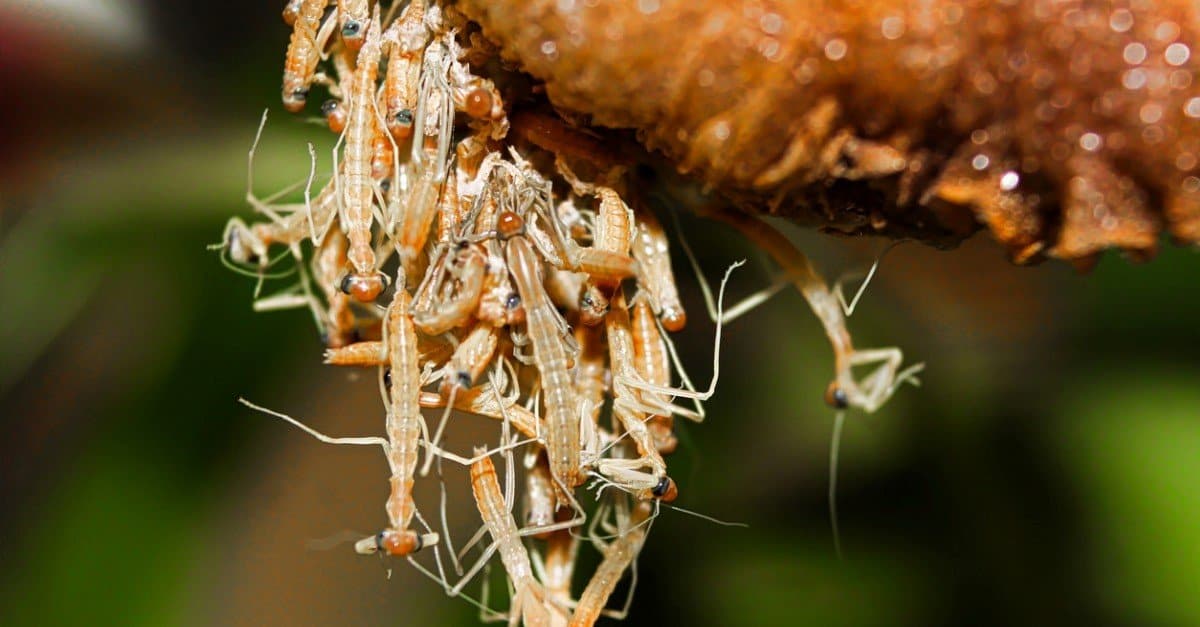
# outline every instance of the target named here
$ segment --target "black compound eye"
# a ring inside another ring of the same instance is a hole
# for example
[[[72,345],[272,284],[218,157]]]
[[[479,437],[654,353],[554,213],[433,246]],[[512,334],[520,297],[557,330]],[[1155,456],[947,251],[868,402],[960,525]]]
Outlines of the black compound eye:
[[[322,104],[320,109],[322,114],[327,116],[329,115],[338,109],[340,105],[339,101],[332,99],[326,101]]]
[[[342,30],[342,36],[344,37],[353,38],[358,36],[362,28],[361,24],[357,21],[348,21],[344,26]]]
[[[409,109],[401,109],[395,116],[396,122],[402,125],[408,126],[413,124],[414,120],[414,113]]]
[[[845,390],[839,386],[835,382],[831,382],[825,393],[824,401],[830,406],[837,409],[843,409],[847,407],[849,403],[848,396]]]
[[[392,385],[392,380],[391,373],[390,369],[385,369],[383,375],[383,381],[386,388],[390,389]]]
[[[343,294],[350,295],[353,284],[353,277],[349,274],[345,274],[342,278],[339,283],[339,289]]]
[[[661,498],[666,494],[670,486],[671,481],[668,477],[664,476],[655,486],[652,490],[653,496]]]
[[[459,386],[463,388],[468,388],[471,384],[471,379],[469,373],[465,371],[459,371],[456,377],[456,381]]]
[[[505,305],[507,309],[511,310],[515,309],[520,306],[521,300],[519,294],[515,293],[511,293],[505,301]]]
[[[384,551],[385,532],[380,531],[375,537],[375,541],[376,549],[381,552]]]
[[[298,101],[302,101],[306,100],[308,93],[308,89],[297,89],[292,92],[292,97]]]
[[[389,191],[391,186],[391,182],[390,178],[385,178],[379,182],[379,186],[381,191],[385,194]]]

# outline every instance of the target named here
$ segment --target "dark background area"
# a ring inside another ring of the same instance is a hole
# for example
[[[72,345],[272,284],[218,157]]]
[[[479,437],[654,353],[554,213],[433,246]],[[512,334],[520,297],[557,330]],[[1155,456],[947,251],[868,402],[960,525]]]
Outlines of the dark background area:
[[[251,216],[244,199],[245,158],[263,107],[272,111],[255,174],[262,194],[307,173],[306,141],[316,142],[326,164],[331,134],[281,110],[277,89],[288,33],[275,2],[220,5],[190,1],[141,5],[133,2],[0,5],[0,75],[9,89],[0,131],[0,374],[0,624],[476,624],[475,610],[404,565],[356,556],[344,539],[379,526],[386,492],[386,465],[377,450],[322,445],[282,422],[244,409],[234,401],[242,395],[337,434],[379,433],[382,417],[373,380],[320,366],[321,344],[305,311],[251,312],[254,281],[225,270],[210,250],[230,215]],[[890,253],[850,324],[860,347],[900,345],[909,360],[928,363],[921,388],[905,388],[875,416],[849,415],[843,438],[839,498],[844,560],[835,555],[826,496],[832,414],[820,400],[833,368],[829,346],[799,295],[788,291],[727,328],[720,383],[705,423],[682,425],[680,450],[670,461],[684,508],[750,527],[724,527],[668,509],[658,518],[639,562],[639,583],[627,624],[890,625],[1086,623],[1160,625],[1200,624],[1200,497],[1200,325],[1200,256],[1168,245],[1151,264],[1135,265],[1109,254],[1088,277],[1057,264],[1017,269],[982,235],[949,253],[906,244]],[[682,227],[714,281],[730,261],[749,258],[730,288],[742,296],[768,283],[769,264],[724,226],[685,216]],[[788,231],[830,276],[865,268],[886,243]],[[682,257],[676,265],[693,322],[675,339],[696,381],[708,381],[712,329]],[[463,417],[450,441],[463,450],[490,426]],[[460,493],[450,513],[467,523],[473,506]]]

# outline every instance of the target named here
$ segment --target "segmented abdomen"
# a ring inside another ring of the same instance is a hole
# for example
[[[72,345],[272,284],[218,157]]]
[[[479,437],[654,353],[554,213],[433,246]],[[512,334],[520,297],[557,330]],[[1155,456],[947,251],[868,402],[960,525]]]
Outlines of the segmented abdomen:
[[[411,319],[411,298],[404,289],[398,289],[387,314],[386,345],[390,370],[390,402],[386,425],[390,445],[389,460],[393,475],[393,491],[386,507],[394,529],[408,529],[414,511],[411,493],[415,468],[417,463],[420,432],[420,373],[416,332]]]
[[[342,175],[343,205],[343,225],[351,244],[349,259],[357,272],[365,273],[374,271],[374,253],[371,247],[371,226],[373,219],[374,180],[372,176],[373,141],[376,134],[376,118],[374,104],[375,84],[381,52],[381,46],[377,23],[371,23],[365,44],[359,54],[350,97],[351,110],[344,137],[344,170]]]
[[[498,551],[510,579],[515,587],[520,588],[532,582],[532,569],[528,553],[521,541],[517,527],[505,503],[493,463],[490,458],[484,457],[472,464],[470,470],[473,492],[482,518],[494,540],[498,543]],[[476,449],[476,455],[482,454],[482,449]]]
[[[531,340],[544,394],[546,438],[546,447],[553,475],[572,488],[580,483],[579,466],[580,427],[578,416],[574,416],[574,396],[570,377],[567,370],[567,358],[563,343],[557,335],[558,327],[554,318],[557,314],[545,293],[537,269],[538,258],[529,243],[523,237],[516,237],[507,242],[507,261],[526,311],[528,333]]]
[[[571,627],[593,625],[596,621],[624,572],[637,557],[643,545],[647,531],[647,526],[639,523],[646,518],[648,505],[640,502],[634,515],[633,526],[619,535],[606,547],[604,559],[597,568],[581,596],[570,623]]]
[[[320,59],[320,53],[316,39],[326,0],[304,0],[292,22],[293,29],[285,59],[282,93],[285,107],[294,112],[302,109],[308,87]]]

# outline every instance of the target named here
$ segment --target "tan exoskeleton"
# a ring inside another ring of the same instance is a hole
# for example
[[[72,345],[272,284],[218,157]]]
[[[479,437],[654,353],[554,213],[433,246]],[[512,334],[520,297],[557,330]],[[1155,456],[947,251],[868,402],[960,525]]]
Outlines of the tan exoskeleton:
[[[414,186],[395,207],[389,207],[389,223],[398,227],[398,233],[394,238],[401,262],[409,275],[414,274],[437,212],[438,200],[449,170],[448,160],[453,128],[453,99],[447,77],[451,60],[446,40],[454,37],[450,32],[432,41],[425,49],[422,65],[411,160],[415,167]]]
[[[506,210],[500,213],[497,223],[498,237],[505,243],[507,264],[525,308],[526,324],[543,390],[545,407],[546,448],[549,455],[552,474],[565,491],[569,491],[583,482],[580,464],[580,418],[576,411],[574,390],[567,368],[567,354],[560,332],[564,325],[541,285],[541,262],[525,236],[525,221],[515,213]]]
[[[490,325],[481,323],[474,326],[458,345],[450,359],[437,375],[441,380],[440,393],[449,398],[445,411],[440,419],[431,441],[435,447],[440,446],[442,436],[457,394],[468,389],[491,362],[499,343],[499,334],[497,329]],[[428,456],[421,471],[423,476],[428,473],[433,461],[433,456]]]
[[[597,466],[599,473],[621,489],[635,495],[640,499],[655,498],[669,503],[677,497],[677,489],[673,480],[667,476],[665,464],[646,425],[647,418],[638,392],[628,384],[642,379],[636,368],[634,340],[623,291],[617,290],[612,300],[612,308],[605,321],[613,383],[613,414],[621,422],[626,434],[635,445],[638,457],[630,459],[604,458],[599,460]]]
[[[555,496],[556,492],[547,457],[544,448],[535,447],[526,459],[531,459],[533,463],[527,463],[525,478],[525,495],[524,504],[526,526],[534,527],[547,527],[555,523],[555,515],[558,508]],[[543,539],[549,536],[551,532],[534,536]]]
[[[336,285],[344,269],[345,241],[339,232],[335,238],[328,237],[329,227],[336,216],[337,194],[334,180],[330,180],[314,198],[311,190],[316,171],[315,151],[309,146],[311,164],[308,179],[261,199],[254,193],[254,167],[255,155],[268,117],[265,111],[248,156],[246,200],[258,212],[269,219],[247,225],[241,218],[233,217],[227,224],[219,246],[228,256],[226,264],[236,271],[257,277],[260,281],[253,307],[255,311],[270,311],[295,307],[309,307],[319,329],[331,346],[338,345],[353,332],[356,322],[343,296],[332,294],[329,288]],[[264,279],[281,277],[291,272],[268,274],[267,270],[289,253],[294,258],[299,279],[296,285],[275,294],[257,299],[257,293]],[[300,244],[309,238],[318,249],[311,262],[311,276],[305,268]],[[301,184],[304,189],[304,201],[279,204],[278,200]],[[270,247],[283,244],[288,250],[275,258],[270,258]],[[326,294],[325,304],[318,299],[312,285],[313,279]]]
[[[588,195],[596,197],[598,201],[592,233],[592,244],[590,248],[581,250],[579,254],[593,256],[598,264],[604,258],[607,264],[623,267],[632,266],[634,261],[630,254],[630,249],[635,233],[633,212],[613,187],[580,181],[563,159],[559,159],[556,163],[558,170],[577,195]],[[611,296],[612,289],[619,280],[614,281],[612,277],[590,276],[583,289],[583,298],[590,298],[599,303],[605,303]],[[609,172],[608,177],[613,180],[619,179],[623,171],[618,168]],[[581,307],[581,311],[603,310],[604,304],[594,304],[589,307]],[[596,324],[600,319],[583,319],[584,324]]]
[[[579,537],[568,530],[557,530],[549,534],[545,541],[545,550],[539,561],[535,559],[534,565],[543,583],[547,604],[558,610],[564,611],[573,604],[572,585],[580,542]]]
[[[462,548],[460,556],[464,555],[482,539],[486,532],[493,539],[475,563],[469,567],[458,582],[451,586],[442,578],[426,572],[445,587],[447,594],[454,596],[462,595],[462,590],[487,564],[493,555],[498,552],[513,590],[511,607],[507,613],[496,613],[486,606],[486,584],[483,604],[477,604],[487,613],[481,616],[486,620],[505,619],[515,625],[519,619],[526,625],[558,625],[567,623],[565,612],[560,608],[547,604],[542,586],[536,579],[530,558],[522,537],[568,529],[580,523],[574,520],[553,523],[549,525],[519,528],[512,514],[514,482],[512,449],[522,442],[505,443],[494,451],[476,447],[473,458],[469,462],[473,491],[484,525]],[[502,452],[505,458],[507,471],[503,490],[490,457],[493,452]],[[508,433],[505,427],[503,439],[508,442]],[[493,378],[493,396],[497,392]]]
[[[416,311],[415,320],[421,332],[431,335],[436,335],[467,324],[477,309],[483,292],[486,269],[486,256],[480,250],[464,241],[462,245],[446,252],[450,256],[444,266],[449,279],[443,289],[434,291],[436,297],[429,307]],[[433,281],[435,287],[443,283],[433,272],[427,278]]]
[[[425,427],[420,408],[422,378],[421,353],[411,310],[412,298],[400,283],[386,312],[383,339],[379,342],[363,342],[340,349],[327,351],[327,362],[345,365],[387,365],[381,376],[382,388],[387,409],[386,430],[388,436],[386,448],[391,475],[391,492],[387,504],[390,527],[375,536],[361,540],[356,545],[356,550],[363,554],[382,551],[395,556],[403,556],[420,549],[425,544],[424,537],[410,530],[412,519],[416,512],[412,492],[422,433]]]
[[[256,266],[261,272],[270,266],[268,250],[271,245],[281,244],[291,249],[297,260],[301,258],[295,246],[308,236],[316,244],[320,243],[336,212],[337,200],[335,182],[332,178],[314,198],[310,192],[316,173],[315,151],[310,149],[311,166],[308,178],[261,199],[254,193],[254,165],[256,153],[268,118],[268,111],[264,111],[251,147],[248,152],[247,179],[245,199],[255,211],[268,217],[269,221],[248,225],[239,218],[233,218],[227,223],[222,238],[223,245],[233,262],[243,266]],[[278,200],[302,186],[304,190],[305,201],[301,203],[276,204]]]
[[[412,497],[412,490],[423,424],[419,402],[421,373],[419,363],[416,331],[411,319],[411,296],[400,285],[387,311],[383,344],[387,351],[386,358],[388,365],[385,390],[388,407],[386,424],[389,444],[388,460],[391,471],[391,493],[386,507],[390,523],[389,528],[372,537],[361,540],[356,545],[356,550],[363,554],[382,551],[395,556],[403,556],[420,549],[422,545],[421,536],[410,530],[411,521],[416,510]]]
[[[580,246],[568,233],[553,202],[551,184],[526,160],[511,147],[509,152],[514,162],[501,161],[496,164],[511,172],[511,177],[521,180],[519,187],[523,205],[529,208],[527,213],[538,220],[527,220],[530,241],[550,264],[557,268],[586,273],[591,281],[607,286],[615,285],[638,274],[638,263],[627,252],[623,253],[594,246]],[[611,230],[613,237],[620,237],[620,229]],[[610,206],[612,214],[616,214],[620,207]],[[620,244],[611,244],[615,248]]]
[[[659,321],[655,318],[650,304],[644,296],[645,292],[639,292],[633,299],[631,327],[636,371],[641,378],[651,384],[666,387],[671,385],[671,365],[664,337],[658,326]],[[676,449],[678,441],[673,432],[673,414],[668,411],[650,415],[647,426],[659,453],[667,456]],[[666,399],[652,392],[646,392],[642,395],[649,400],[647,404],[654,405],[666,405]]]
[[[386,277],[376,269],[376,257],[372,242],[372,226],[374,214],[376,188],[371,166],[378,114],[375,107],[375,83],[381,55],[382,42],[377,6],[375,15],[367,27],[366,41],[359,53],[350,91],[347,95],[350,109],[346,128],[340,140],[344,145],[342,172],[337,179],[340,192],[339,214],[342,228],[349,240],[348,259],[353,271],[344,277],[340,286],[343,292],[362,302],[373,302],[386,287]]]
[[[640,284],[649,295],[652,307],[659,316],[665,329],[671,332],[677,332],[683,329],[686,324],[687,317],[679,297],[672,269],[668,240],[661,224],[649,209],[635,205],[635,216],[636,234],[633,244],[633,256],[639,262],[642,272],[639,278]]]
[[[649,521],[652,508],[649,502],[642,501],[636,504],[616,538],[606,545],[594,540],[604,558],[593,574],[584,591],[580,596],[570,622],[571,627],[591,627],[604,611],[606,603],[626,570],[632,568],[633,580],[625,608],[607,614],[620,621],[626,616],[633,591],[636,586],[636,561],[649,530]]]
[[[282,89],[282,98],[285,109],[293,113],[301,111],[305,106],[310,86],[316,79],[316,68],[323,55],[324,49],[333,31],[333,22],[328,20],[322,24],[323,13],[329,0],[303,0],[297,10],[293,11],[291,2],[284,13],[285,21],[290,18],[293,29],[285,60]]]
[[[855,350],[844,317],[850,314],[866,286],[866,281],[848,305],[838,284],[832,291],[807,257],[782,234],[760,219],[731,210],[717,210],[709,215],[732,225],[771,256],[785,271],[786,281],[779,281],[735,307],[739,315],[767,299],[790,281],[802,294],[821,323],[833,348],[835,360],[835,378],[826,389],[824,400],[830,406],[838,410],[835,419],[830,452],[830,476],[828,496],[835,547],[840,556],[841,552],[836,505],[837,465],[841,431],[847,408],[855,408],[871,414],[884,405],[901,385],[907,382],[918,386],[920,382],[916,375],[924,369],[924,363],[916,363],[902,370],[903,356],[898,347],[867,350]],[[880,364],[861,380],[854,379],[853,368]],[[685,251],[699,277],[699,268],[694,256],[684,240]],[[711,309],[711,300],[706,283],[701,279],[701,288]],[[874,266],[867,276],[867,282],[874,273]]]
[[[609,373],[607,367],[608,350],[604,334],[604,327],[600,326],[590,327],[581,325],[575,328],[575,340],[580,348],[573,373],[576,392],[581,408],[587,408],[583,413],[586,419],[595,425],[598,421],[609,387]]]
[[[518,529],[500,486],[494,466],[489,457],[484,456],[471,465],[472,488],[481,517],[493,539],[493,545],[486,550],[479,563],[485,563],[492,552],[498,552],[514,590],[510,614],[513,620],[519,615],[523,624],[529,627],[550,627],[550,616],[545,601],[545,593],[541,585],[534,577],[533,569],[528,552],[521,540]],[[485,451],[478,447],[475,452],[477,457]]]
[[[500,243],[493,238],[484,240],[480,244],[487,255],[486,260],[484,283],[476,315],[479,319],[495,326],[502,326],[518,324],[526,318],[520,295],[513,284],[508,270],[504,252]],[[485,189],[480,194],[477,201],[481,209],[476,219],[476,237],[486,237],[487,231],[493,228],[498,214],[498,207],[496,197]],[[485,159],[485,167],[481,167],[479,176],[486,176],[490,168],[485,169],[489,162]]]
[[[413,0],[406,5],[400,15],[385,34],[385,45],[388,51],[387,68],[384,81],[383,96],[386,128],[398,142],[412,137],[418,101],[422,53],[430,37],[425,22],[425,0]]]
[[[421,406],[427,408],[441,408],[452,407],[460,411],[493,419],[513,428],[530,440],[538,440],[540,433],[539,417],[517,402],[521,393],[517,374],[506,357],[501,355],[492,360],[493,368],[489,374],[488,381],[481,385],[465,389],[455,385],[445,388],[446,394],[431,392],[422,392],[419,398]],[[463,465],[468,465],[475,460],[445,457]],[[442,372],[429,381],[445,376],[445,368]]]
[[[709,399],[714,393],[720,374],[720,349],[723,327],[726,320],[724,305],[724,292],[732,271],[745,264],[743,259],[732,264],[727,268],[723,277],[713,313],[716,324],[713,353],[713,377],[706,391],[697,391],[684,371],[671,343],[667,341],[667,346],[672,362],[679,373],[686,388],[674,388],[656,384],[643,380],[641,376],[614,375],[614,389],[618,382],[642,392],[638,397],[629,399],[639,410],[650,414],[671,413],[698,421],[704,420],[705,413],[701,402]],[[694,411],[671,402],[674,397],[692,399],[696,405]]]
[[[304,2],[304,0],[289,0],[282,12],[282,18],[285,24],[289,26],[293,26],[295,22],[300,16]]]
[[[466,389],[472,386],[490,363],[498,345],[500,332],[495,327],[485,324],[476,324],[461,342],[446,365],[442,378],[441,391],[442,395],[449,395],[452,388]]]
[[[334,230],[327,234],[323,241],[317,248],[312,260],[312,274],[318,286],[324,293],[326,301],[323,333],[326,346],[332,348],[344,346],[358,339],[357,321],[347,295],[342,292],[337,286],[347,267],[346,253],[349,242],[341,232]]]
[[[361,356],[368,363],[387,363],[388,369],[381,373],[381,384],[387,405],[386,438],[328,438],[288,417],[269,412],[288,420],[324,441],[358,444],[381,444],[386,452],[391,474],[391,490],[386,506],[390,525],[384,531],[355,543],[356,552],[366,554],[381,551],[394,556],[405,556],[437,542],[438,536],[432,533],[420,534],[409,528],[417,509],[411,495],[423,425],[419,402],[421,373],[417,337],[410,313],[411,296],[400,286],[387,310],[382,343],[368,342],[368,346],[381,348],[383,354]],[[348,347],[337,352],[353,355],[357,353]]]
[[[888,401],[897,388],[906,382],[920,384],[915,375],[925,368],[923,363],[914,364],[902,370],[903,356],[899,348],[856,350],[846,327],[844,301],[839,292],[830,289],[807,257],[778,231],[759,219],[739,212],[724,210],[709,215],[737,228],[741,233],[769,254],[784,270],[789,281],[800,291],[823,326],[833,348],[835,360],[835,377],[826,390],[825,401],[836,409],[856,408],[872,414]],[[852,369],[879,364],[872,372],[860,380],[856,380]]]

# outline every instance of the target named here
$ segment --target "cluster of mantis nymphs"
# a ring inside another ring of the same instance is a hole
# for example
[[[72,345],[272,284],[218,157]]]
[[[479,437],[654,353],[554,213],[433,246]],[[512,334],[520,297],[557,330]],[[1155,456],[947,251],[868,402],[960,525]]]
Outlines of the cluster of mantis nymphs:
[[[391,474],[384,529],[355,543],[357,552],[403,558],[457,596],[497,552],[509,582],[510,602],[503,611],[479,602],[486,617],[534,625],[590,625],[601,615],[622,615],[605,606],[625,571],[631,571],[660,505],[678,496],[664,457],[677,449],[673,418],[701,419],[716,382],[722,324],[789,282],[798,286],[813,306],[834,344],[838,372],[826,395],[829,404],[875,411],[919,366],[900,373],[899,350],[855,351],[845,328],[842,292],[828,289],[801,253],[763,222],[737,213],[719,213],[780,261],[785,276],[762,294],[726,311],[721,304],[728,268],[716,304],[701,281],[711,317],[717,322],[713,384],[701,391],[686,376],[668,336],[687,322],[675,285],[666,234],[652,212],[630,198],[626,172],[529,148],[523,155],[506,138],[510,126],[500,89],[467,66],[472,41],[452,10],[418,0],[385,8],[367,1],[291,0],[283,15],[293,29],[284,71],[283,103],[290,112],[303,111],[311,86],[321,84],[333,97],[319,109],[337,139],[329,181],[317,190],[315,150],[308,179],[270,198],[246,197],[265,220],[253,224],[231,219],[220,247],[233,266],[262,278],[283,258],[296,260],[296,287],[258,300],[255,308],[308,307],[326,342],[325,362],[337,366],[377,368],[386,437],[332,438],[268,409],[326,442],[382,446]],[[414,482],[449,463],[469,466],[472,490],[483,525],[474,538],[456,548],[445,521],[431,521],[413,499]],[[449,451],[443,436],[454,418],[451,411],[493,420],[496,436],[468,454]],[[575,564],[581,540],[590,540],[602,559],[580,593],[576,588]],[[879,364],[862,382],[851,377],[851,367]],[[475,546],[486,547],[470,567],[459,561]],[[492,457],[506,460],[505,482],[499,481]],[[303,201],[280,201],[303,186]]]

